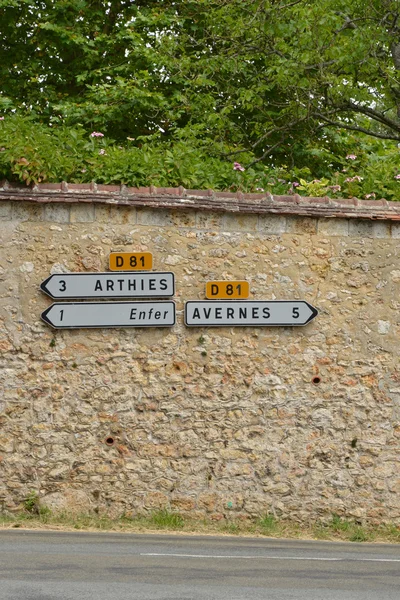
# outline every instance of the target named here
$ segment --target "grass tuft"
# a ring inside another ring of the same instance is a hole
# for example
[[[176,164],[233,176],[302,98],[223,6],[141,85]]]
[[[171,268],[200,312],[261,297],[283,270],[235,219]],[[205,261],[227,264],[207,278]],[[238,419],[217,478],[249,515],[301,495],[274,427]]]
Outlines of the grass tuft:
[[[352,529],[353,525],[350,521],[342,519],[341,517],[337,515],[333,515],[331,520],[327,525],[331,530],[337,533],[338,532],[348,532]]]
[[[154,513],[149,516],[149,523],[154,525],[160,529],[168,529],[173,530],[182,529],[185,523],[183,517],[178,513],[171,512],[166,509],[162,509]]]
[[[275,516],[269,513],[268,514],[261,518],[258,523],[262,530],[265,535],[271,534],[277,531],[278,527],[278,522]]]
[[[349,541],[354,542],[365,542],[370,540],[370,534],[368,530],[360,525],[354,525],[350,531],[350,534]]]
[[[239,524],[235,522],[230,521],[228,522],[224,522],[221,526],[221,532],[226,533],[233,535],[238,535],[241,533],[241,529]]]

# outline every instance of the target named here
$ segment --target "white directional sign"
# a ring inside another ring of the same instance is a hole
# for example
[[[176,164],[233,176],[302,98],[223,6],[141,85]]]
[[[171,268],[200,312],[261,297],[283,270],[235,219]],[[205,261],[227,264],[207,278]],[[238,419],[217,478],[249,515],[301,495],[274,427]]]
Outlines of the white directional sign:
[[[213,327],[224,326],[300,326],[305,325],[313,319],[319,312],[306,301],[215,301],[188,301],[185,305],[185,326],[209,326]]]
[[[170,301],[158,302],[107,302],[55,303],[42,313],[41,317],[46,323],[57,329],[66,328],[115,328],[138,327],[172,327],[175,323],[175,303]]]
[[[42,282],[40,287],[42,291],[54,299],[102,298],[170,297],[174,295],[174,274],[170,272],[124,272],[112,273],[108,272],[96,273],[80,273],[56,274],[52,275]]]

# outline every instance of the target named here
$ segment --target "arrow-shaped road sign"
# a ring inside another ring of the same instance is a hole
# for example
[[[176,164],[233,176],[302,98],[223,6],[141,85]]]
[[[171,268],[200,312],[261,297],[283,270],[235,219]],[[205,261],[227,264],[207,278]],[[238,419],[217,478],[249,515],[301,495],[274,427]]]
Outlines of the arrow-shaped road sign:
[[[174,295],[174,274],[170,272],[150,272],[142,273],[126,272],[112,273],[108,272],[96,273],[79,273],[57,274],[52,275],[42,282],[40,287],[42,291],[54,299],[103,298],[170,297]]]
[[[207,326],[211,327],[230,326],[302,326],[310,322],[318,313],[317,309],[305,301],[215,301],[188,301],[185,305],[185,325],[190,326]]]
[[[69,328],[116,328],[139,327],[172,327],[175,323],[175,303],[171,301],[158,302],[107,302],[55,303],[42,313],[41,317],[46,323],[57,329]]]

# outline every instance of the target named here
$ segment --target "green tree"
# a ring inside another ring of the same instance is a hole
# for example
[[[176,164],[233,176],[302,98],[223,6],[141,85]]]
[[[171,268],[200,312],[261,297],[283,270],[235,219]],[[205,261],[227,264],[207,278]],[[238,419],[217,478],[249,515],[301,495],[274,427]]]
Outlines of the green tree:
[[[5,113],[16,110],[53,127],[82,125],[87,131],[100,130],[120,145],[130,137],[139,148],[144,143],[183,143],[227,160],[241,160],[248,166],[259,162],[271,166],[308,167],[313,175],[328,176],[342,166],[340,157],[350,151],[356,134],[387,141],[390,153],[400,139],[400,5],[399,0],[274,0],[122,1],[104,2],[85,0],[0,0],[0,22],[2,53],[0,64],[0,103]]]
[[[396,0],[259,0],[251,2],[240,0],[210,2],[203,0],[193,8],[192,23],[201,16],[201,26],[193,35],[182,33],[181,39],[190,60],[186,60],[184,74],[193,84],[186,87],[187,103],[191,108],[194,120],[204,136],[209,131],[234,147],[233,152],[242,148],[255,153],[255,160],[266,160],[272,155],[284,162],[292,156],[292,164],[309,160],[309,144],[335,146],[338,137],[330,134],[339,128],[362,133],[382,139],[400,141],[400,3]]]
[[[2,59],[0,63],[0,78],[2,82],[0,101],[3,107],[21,109],[48,123],[81,123],[88,128],[101,127],[117,139],[125,139],[127,135],[149,135],[158,130],[172,101],[174,87],[163,77],[162,33],[167,30],[173,31],[176,17],[172,2],[164,2],[162,11],[158,2],[62,0],[0,0],[0,27],[2,35]]]

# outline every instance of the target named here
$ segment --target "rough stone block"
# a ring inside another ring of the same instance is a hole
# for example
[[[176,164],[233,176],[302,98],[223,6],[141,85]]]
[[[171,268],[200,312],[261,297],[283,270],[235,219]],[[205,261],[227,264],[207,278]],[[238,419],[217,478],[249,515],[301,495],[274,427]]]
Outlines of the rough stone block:
[[[400,223],[393,223],[391,227],[391,229],[392,237],[395,239],[400,239]]]
[[[185,228],[194,228],[196,225],[196,213],[193,211],[185,211],[180,210],[176,211],[172,211],[171,215],[175,226]]]
[[[373,234],[374,230],[374,222],[370,221],[358,220],[349,220],[349,235],[356,237],[366,237],[371,238],[375,236]]]
[[[173,216],[170,210],[166,209],[155,209],[141,208],[137,210],[137,223],[141,225],[169,226],[174,224],[173,220]]]
[[[29,221],[43,221],[43,205],[30,202],[18,201],[12,203],[12,220]]]
[[[98,222],[112,224],[136,224],[137,218],[136,208],[129,206],[123,206],[109,205],[97,204],[95,207],[95,220]]]
[[[185,227],[193,228],[196,224],[196,217],[194,211],[186,211],[155,208],[156,209],[146,208],[139,208],[137,211],[137,223],[141,225],[152,225],[164,227],[165,226],[173,226],[181,228],[187,228]]]
[[[9,220],[11,219],[12,211],[12,206],[11,202],[7,201],[5,202],[0,202],[0,220]]]
[[[223,215],[221,227],[222,230],[231,231],[256,231],[258,227],[258,215],[244,214],[232,214],[228,213]]]
[[[390,222],[384,221],[376,221],[378,222],[373,222],[373,237],[376,238],[389,238],[391,235],[391,231]]]
[[[222,227],[222,213],[206,212],[202,212],[198,211],[196,215],[196,224],[197,228],[203,229],[218,230]]]
[[[49,204],[44,204],[44,220],[53,222],[62,223],[68,223],[70,219],[70,204],[54,203]]]
[[[260,215],[259,220],[258,226],[258,230],[269,234],[281,234],[286,232],[287,224],[287,219],[285,216],[277,215]]]
[[[309,217],[287,217],[286,230],[287,233],[306,234],[312,235],[317,233],[317,219]]]
[[[346,219],[331,218],[327,219],[321,218],[318,222],[318,233],[322,235],[333,236],[349,236],[349,221]]]
[[[95,209],[94,205],[90,203],[91,204],[75,204],[71,205],[71,209],[70,218],[71,223],[82,223],[93,222],[95,219]]]

